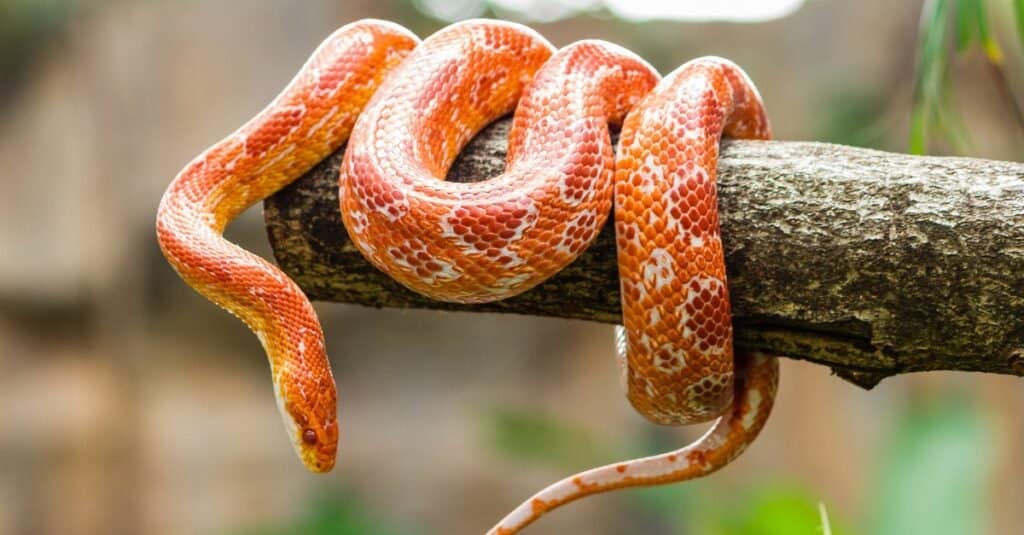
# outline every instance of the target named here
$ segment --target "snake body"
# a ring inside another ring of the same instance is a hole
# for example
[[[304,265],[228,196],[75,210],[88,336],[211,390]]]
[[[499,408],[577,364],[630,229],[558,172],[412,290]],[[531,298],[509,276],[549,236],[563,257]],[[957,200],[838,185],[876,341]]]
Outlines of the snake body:
[[[681,424],[720,419],[704,437],[680,450],[585,471],[549,486],[522,504],[490,531],[495,534],[512,534],[553,508],[586,495],[622,487],[667,483],[704,475],[729,463],[757,436],[772,407],[779,374],[775,357],[733,352],[731,319],[717,214],[715,178],[720,136],[768,139],[769,127],[758,92],[740,68],[721,58],[694,59],[662,80],[653,68],[629,51],[603,41],[580,41],[558,50],[532,30],[516,24],[477,20],[452,25],[422,41],[394,24],[370,20],[344,26],[325,41],[277,99],[243,127],[196,158],[174,179],[162,200],[157,219],[158,242],[171,264],[193,288],[242,319],[259,337],[267,353],[282,416],[298,455],[313,472],[332,468],[337,447],[336,396],[316,312],[296,285],[274,266],[222,238],[223,229],[238,213],[289,183],[347,141],[339,186],[340,208],[351,239],[369,261],[412,290],[442,301],[474,303],[503,299],[533,288],[577,257],[595,237],[614,207],[625,325],[617,329],[618,359],[628,399],[639,412],[657,424]],[[448,183],[443,178],[459,151],[483,126],[515,109],[505,174],[479,183]],[[618,154],[613,156],[609,125],[623,128]]]

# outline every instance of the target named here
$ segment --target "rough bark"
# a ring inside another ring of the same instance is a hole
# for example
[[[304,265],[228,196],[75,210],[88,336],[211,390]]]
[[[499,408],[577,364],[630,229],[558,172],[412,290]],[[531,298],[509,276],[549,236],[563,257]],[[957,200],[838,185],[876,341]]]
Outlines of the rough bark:
[[[820,143],[726,141],[723,146],[719,170],[719,197],[737,346],[822,363],[859,386],[870,387],[886,376],[913,371],[946,369],[1024,375],[1024,164],[961,158],[916,157]],[[265,221],[278,264],[314,299],[384,307],[409,307],[531,314],[617,323],[620,316],[614,237],[610,223],[584,255],[544,284],[516,298],[485,305],[461,306],[429,300],[405,289],[366,262],[348,239],[337,206],[337,172],[343,149],[265,203]],[[495,175],[503,169],[508,119],[487,128],[469,145],[448,175],[450,180],[471,181]]]

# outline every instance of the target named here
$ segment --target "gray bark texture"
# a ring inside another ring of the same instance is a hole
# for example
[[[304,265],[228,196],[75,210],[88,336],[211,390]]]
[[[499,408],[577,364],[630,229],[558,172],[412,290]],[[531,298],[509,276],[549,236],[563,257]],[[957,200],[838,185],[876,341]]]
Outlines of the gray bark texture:
[[[846,379],[867,389],[889,375],[926,370],[980,371],[1024,376],[1024,163],[957,158],[911,156],[821,143],[724,141],[721,154],[718,181],[722,234],[725,248],[737,346],[825,364]],[[519,313],[615,323],[621,321],[614,235],[610,220],[596,241],[578,260],[543,284],[515,298],[484,305],[457,305],[432,301],[407,290],[365,261],[346,235],[338,208],[337,178],[344,147],[301,178],[265,202],[265,222],[277,262],[312,299],[374,306]],[[483,180],[503,170],[509,119],[490,125],[468,145],[449,173],[449,181]]]

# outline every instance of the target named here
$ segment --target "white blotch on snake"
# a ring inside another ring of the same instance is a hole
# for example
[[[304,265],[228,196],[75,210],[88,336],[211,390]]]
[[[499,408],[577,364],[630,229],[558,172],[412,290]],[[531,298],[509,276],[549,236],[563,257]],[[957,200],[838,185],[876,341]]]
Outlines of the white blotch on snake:
[[[653,285],[655,290],[659,290],[666,285],[670,284],[674,281],[676,276],[673,267],[673,258],[670,252],[663,248],[655,248],[650,253],[648,261],[644,266],[643,274],[644,282],[649,285]]]

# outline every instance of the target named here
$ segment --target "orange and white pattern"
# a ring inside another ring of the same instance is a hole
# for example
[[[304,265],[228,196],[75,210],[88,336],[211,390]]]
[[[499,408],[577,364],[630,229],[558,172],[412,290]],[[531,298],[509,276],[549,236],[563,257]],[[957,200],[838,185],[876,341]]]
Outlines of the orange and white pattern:
[[[241,318],[260,338],[270,361],[275,392],[288,433],[302,461],[314,472],[332,468],[337,448],[336,395],[318,319],[304,294],[280,269],[223,239],[223,228],[242,211],[288,184],[347,141],[339,186],[340,210],[353,242],[369,261],[407,287],[435,299],[465,303],[489,302],[525,292],[559,271],[590,245],[614,208],[624,321],[616,337],[626,394],[637,410],[656,423],[681,424],[720,419],[702,439],[675,452],[598,467],[556,483],[527,500],[490,531],[510,535],[557,506],[590,494],[623,487],[680,481],[713,472],[740,454],[758,434],[772,408],[778,379],[777,359],[756,353],[734,355],[728,292],[718,220],[715,178],[720,137],[766,139],[771,135],[759,94],[743,72],[727,60],[706,57],[686,64],[662,80],[646,62],[623,48],[601,41],[581,41],[556,51],[543,37],[522,25],[477,19],[453,25],[422,41],[395,24],[370,20],[344,26],[324,42],[280,96],[250,122],[188,164],[167,189],[157,216],[157,236],[165,255],[184,280],[209,299]],[[458,152],[482,127],[515,109],[505,174],[470,184],[443,181]],[[610,141],[609,125],[622,125],[618,155]]]

